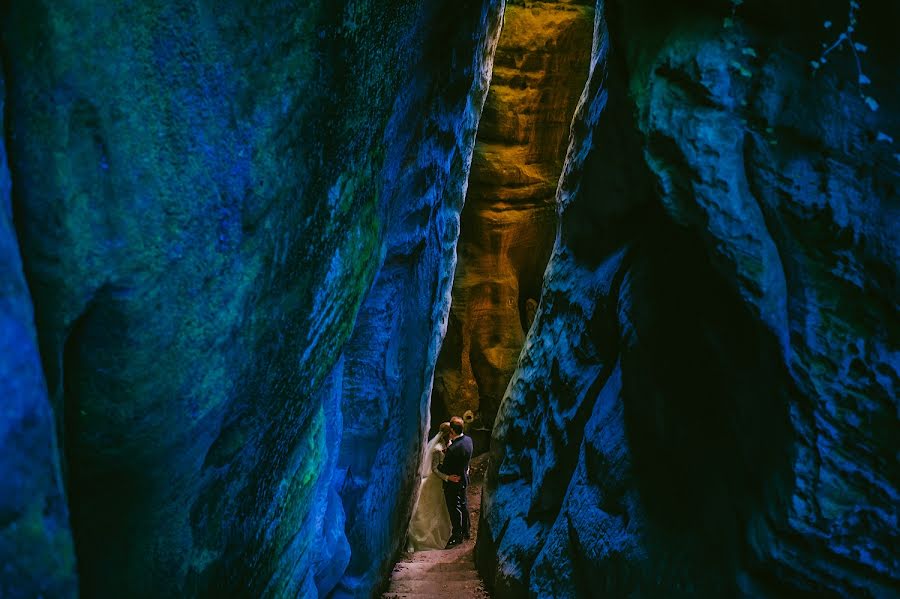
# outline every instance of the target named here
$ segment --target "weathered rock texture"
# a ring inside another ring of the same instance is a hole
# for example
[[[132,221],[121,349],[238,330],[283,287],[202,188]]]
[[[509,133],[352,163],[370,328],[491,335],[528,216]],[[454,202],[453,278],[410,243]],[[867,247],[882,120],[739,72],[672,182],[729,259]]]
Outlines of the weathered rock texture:
[[[491,427],[533,317],[556,228],[555,193],[565,155],[572,116],[587,75],[594,16],[593,0],[507,3],[490,89],[478,132],[458,247],[459,257],[453,286],[450,318],[435,377],[432,409],[433,425],[470,410],[476,417],[469,430]],[[476,435],[476,442],[486,444],[487,439]]]
[[[0,597],[23,599],[38,596],[52,597],[72,595],[76,589],[74,552],[61,476],[53,417],[41,368],[32,305],[24,276],[15,232],[10,197],[10,181],[4,144],[0,139],[0,565]],[[4,81],[0,72],[0,131],[3,125]]]
[[[558,196],[561,222],[538,313],[495,423],[477,559],[496,596],[587,597],[888,597],[900,594],[898,427],[898,265],[900,261],[900,191],[898,71],[897,4],[862,1],[853,35],[868,84],[862,86],[850,46],[834,52],[814,76],[810,64],[846,25],[847,3],[747,1],[732,14],[728,2],[601,1],[591,68]],[[860,90],[881,106],[876,112],[865,102]]]
[[[0,3],[2,131],[0,168],[0,594],[4,597],[368,597],[377,591],[404,539],[429,410],[429,391],[448,310],[460,211],[504,0],[115,1],[7,0]],[[900,594],[898,423],[900,208],[900,87],[900,4],[869,1],[598,0],[587,84],[577,107],[556,202],[558,228],[537,312],[496,419],[477,553],[481,571],[500,597],[891,597]],[[467,211],[483,224],[467,228],[458,287],[465,290],[448,339],[449,376],[439,381],[436,413],[472,409],[489,419],[534,308],[548,240],[549,202],[566,134],[590,5],[517,2],[506,17],[511,46],[502,50]],[[856,21],[843,39],[848,3]],[[530,36],[547,27],[549,47]],[[817,60],[834,39],[840,48]]]
[[[422,2],[418,10],[426,26],[421,28],[423,58],[409,74],[415,85],[394,112],[385,135],[393,144],[383,175],[385,188],[392,191],[386,208],[383,264],[357,315],[354,332],[347,343],[334,392],[340,392],[345,425],[336,475],[347,518],[346,527],[352,555],[334,595],[371,596],[371,590],[387,577],[403,546],[418,485],[419,461],[428,424],[428,409],[435,364],[447,322],[462,204],[480,115],[487,91],[502,15],[502,1],[479,2]]]
[[[33,302],[46,386],[56,420],[81,594],[88,597],[249,596],[371,595],[403,536],[424,427],[436,345],[445,323],[460,205],[500,16],[501,0],[451,2],[367,0],[299,2],[14,1],[2,3],[2,55],[7,84],[6,137],[14,190],[15,222]],[[2,496],[1,558],[24,595],[73,595],[72,559],[45,388],[36,367],[31,316],[6,209],[0,247],[14,268],[3,274],[3,338],[10,334],[21,353],[2,353],[0,373],[23,364],[13,390],[14,410],[0,417],[0,436],[26,434],[11,455],[4,449],[0,481],[29,467],[20,494]],[[385,455],[363,455],[374,472],[346,464],[351,454],[367,452],[377,436]],[[366,344],[385,342],[392,352],[366,354]],[[369,480],[363,499],[346,492]],[[345,517],[343,502],[367,529]],[[389,429],[397,445],[387,445],[383,431]]]

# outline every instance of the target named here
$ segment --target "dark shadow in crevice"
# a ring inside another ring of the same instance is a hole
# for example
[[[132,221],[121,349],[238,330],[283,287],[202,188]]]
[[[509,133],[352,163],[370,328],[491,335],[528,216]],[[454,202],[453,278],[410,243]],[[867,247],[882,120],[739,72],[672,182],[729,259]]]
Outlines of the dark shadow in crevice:
[[[673,224],[644,242],[629,275],[629,293],[619,299],[634,329],[634,340],[621,349],[626,430],[632,457],[635,481],[647,519],[644,543],[661,589],[689,589],[727,596],[736,595],[737,572],[753,568],[753,557],[745,554],[751,522],[772,524],[781,518],[790,493],[792,437],[788,409],[791,386],[776,338],[753,315],[734,289],[717,274],[700,239]]]
[[[123,397],[123,390],[109,385],[100,365],[108,356],[96,353],[100,347],[106,352],[115,352],[108,345],[111,336],[123,335],[126,326],[115,306],[115,296],[129,291],[107,285],[100,288],[69,329],[62,351],[61,369],[62,381],[62,453],[67,472],[67,489],[71,527],[76,551],[80,594],[88,598],[118,591],[109,589],[108,568],[123,566],[135,558],[120,549],[134,546],[130,535],[136,527],[136,519],[143,517],[150,492],[141,459],[125,450],[125,446],[134,442],[127,431],[116,425],[120,415],[111,411],[110,398]]]

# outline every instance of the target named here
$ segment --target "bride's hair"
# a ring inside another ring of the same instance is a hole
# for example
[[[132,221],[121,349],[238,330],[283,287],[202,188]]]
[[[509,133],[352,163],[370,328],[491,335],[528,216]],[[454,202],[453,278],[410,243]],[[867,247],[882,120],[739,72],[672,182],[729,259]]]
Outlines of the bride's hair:
[[[449,434],[451,426],[449,422],[443,422],[439,427],[440,433],[444,442],[449,438]]]

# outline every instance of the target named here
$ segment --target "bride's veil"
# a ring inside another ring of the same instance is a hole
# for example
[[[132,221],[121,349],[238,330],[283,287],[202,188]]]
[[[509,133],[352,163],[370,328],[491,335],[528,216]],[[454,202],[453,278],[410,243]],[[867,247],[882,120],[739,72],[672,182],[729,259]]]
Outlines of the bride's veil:
[[[441,439],[441,435],[439,431],[427,444],[425,448],[425,453],[420,470],[420,477],[427,477],[431,472],[433,451],[440,441]]]

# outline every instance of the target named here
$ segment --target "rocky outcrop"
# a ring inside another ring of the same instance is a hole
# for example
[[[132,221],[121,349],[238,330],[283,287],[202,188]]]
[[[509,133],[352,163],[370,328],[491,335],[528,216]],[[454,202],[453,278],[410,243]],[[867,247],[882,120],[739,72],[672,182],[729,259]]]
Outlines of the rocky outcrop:
[[[478,432],[490,428],[533,318],[556,227],[554,197],[566,149],[571,118],[587,74],[594,14],[593,1],[564,0],[544,2],[508,2],[495,58],[491,86],[479,128],[462,221],[449,324],[436,369],[432,408],[434,424],[471,410],[474,417],[469,429],[480,448],[488,439]]]
[[[499,16],[500,0],[448,3],[351,0],[344,2],[175,2],[132,4],[70,1],[6,2],[0,19],[8,97],[6,130],[15,195],[16,228],[32,298],[49,403],[53,407],[82,595],[93,597],[370,595],[401,537],[422,435],[436,344],[445,321],[458,214]],[[31,317],[21,280],[13,271],[13,320],[2,326],[25,350],[21,408],[35,415],[28,430],[5,414],[0,422],[33,435],[12,456],[3,455],[3,474],[33,467],[9,510],[14,523],[27,518],[29,546],[11,567],[46,580],[55,597],[73,594],[72,565],[48,411],[29,333]],[[347,465],[348,455],[367,450],[374,432],[389,427],[398,442],[366,469]],[[368,343],[394,346],[393,360],[365,352]],[[4,257],[15,259],[13,232],[3,229]],[[3,555],[25,539],[3,530]],[[344,503],[365,522],[367,531],[345,518]],[[397,298],[390,313],[377,314],[382,298]],[[36,558],[50,542],[60,548],[52,558]],[[359,481],[370,482],[362,500],[351,492]],[[17,365],[4,353],[2,371]]]
[[[0,139],[0,291],[0,394],[3,404],[0,420],[0,553],[0,596],[15,599],[43,596],[61,597],[74,594],[76,586],[74,553],[56,443],[53,417],[41,368],[31,301],[23,274],[10,199],[11,187],[4,144]],[[4,109],[4,80],[0,72],[0,130],[2,130]]]
[[[763,1],[692,3],[601,1],[590,78],[579,107],[559,195],[560,227],[536,318],[495,423],[477,559],[496,596],[733,596],[756,597],[837,596],[888,597],[900,588],[897,537],[900,479],[896,465],[898,356],[897,288],[900,170],[896,155],[898,42],[889,27],[898,17],[896,5],[851,2],[849,24],[846,5]],[[844,46],[820,58],[834,40]]]
[[[392,116],[385,135],[393,144],[384,174],[385,196],[384,260],[357,316],[354,331],[344,350],[339,385],[344,422],[337,477],[347,521],[347,535],[353,553],[334,595],[371,596],[371,590],[389,575],[399,552],[405,547],[406,533],[418,484],[419,461],[428,425],[428,408],[436,359],[446,328],[462,206],[479,118],[487,91],[502,15],[502,2],[422,2],[420,18],[432,26],[444,24],[439,30],[421,30],[424,58],[409,75],[416,85]]]

